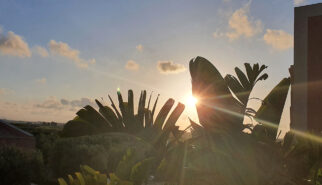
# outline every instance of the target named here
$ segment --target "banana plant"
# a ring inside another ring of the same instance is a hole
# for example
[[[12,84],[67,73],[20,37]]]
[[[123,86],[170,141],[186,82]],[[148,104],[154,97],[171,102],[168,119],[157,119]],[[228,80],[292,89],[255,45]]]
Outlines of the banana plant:
[[[199,119],[200,123],[206,130],[214,132],[223,132],[240,131],[244,129],[242,123],[243,119],[242,104],[238,100],[233,97],[225,80],[215,66],[206,59],[199,56],[191,60],[189,65],[192,82],[192,92],[194,96],[198,98],[198,103],[196,106]]]
[[[113,173],[109,174],[109,179],[106,174],[101,174],[100,172],[93,169],[86,165],[81,165],[81,172],[75,172],[75,176],[73,177],[72,175],[68,175],[68,182],[64,180],[66,179],[60,178],[58,178],[58,181],[59,185],[134,185],[133,182],[122,180],[119,178]]]
[[[75,172],[75,176],[67,175],[69,183],[68,183],[62,178],[58,178],[59,185],[140,185],[147,181],[151,171],[151,167],[152,167],[155,161],[153,157],[146,158],[142,160],[137,161],[135,154],[130,147],[124,155],[123,158],[119,163],[114,173],[110,173],[108,176],[97,171],[86,165],[80,165],[81,172]]]
[[[245,63],[246,74],[236,67],[235,70],[237,77],[228,74],[224,79],[219,71],[207,60],[201,57],[197,57],[191,60],[189,64],[192,81],[192,89],[193,95],[197,97],[199,101],[196,107],[200,123],[207,131],[211,130],[228,132],[233,131],[241,131],[247,126],[243,124],[244,116],[252,115],[255,119],[261,123],[256,129],[257,131],[265,121],[276,127],[278,126],[282,113],[291,79],[286,78],[281,81],[264,100],[262,105],[258,112],[250,108],[247,108],[247,104],[251,93],[257,82],[268,79],[268,74],[262,72],[268,67],[265,65],[254,64],[252,67],[249,63]],[[276,137],[276,130],[272,129],[269,133],[270,137]],[[192,127],[200,130],[194,123]]]
[[[248,63],[244,64],[246,71],[246,75],[240,68],[236,67],[235,68],[235,72],[237,76],[237,77],[234,76],[229,74],[225,76],[225,80],[230,89],[241,103],[244,109],[243,113],[244,112],[246,116],[253,116],[257,112],[250,108],[247,108],[248,101],[251,93],[254,87],[258,81],[265,80],[269,77],[267,73],[261,74],[267,67],[266,65],[261,65],[260,67],[258,63],[257,63],[252,66]]]
[[[71,137],[111,132],[123,132],[136,135],[156,145],[163,145],[166,143],[171,132],[174,134],[179,133],[178,128],[175,124],[184,110],[185,106],[183,104],[179,103],[171,113],[171,110],[174,105],[175,101],[171,98],[167,100],[155,118],[154,118],[159,95],[157,97],[152,108],[150,106],[152,94],[150,96],[147,103],[147,94],[145,90],[141,92],[139,100],[137,113],[134,112],[134,99],[133,90],[128,90],[128,102],[124,101],[120,91],[117,92],[119,106],[119,110],[110,96],[108,96],[111,103],[111,107],[104,105],[99,101],[95,100],[100,110],[95,110],[92,106],[88,105],[83,108],[76,113],[77,115],[74,119],[67,122],[64,127],[62,135],[66,137]]]
[[[277,132],[280,122],[287,96],[290,85],[290,78],[284,78],[277,84],[265,98],[262,103],[261,107],[258,110],[255,116],[255,118],[259,124],[254,127],[253,132],[254,135],[259,135],[270,138],[271,140],[275,141],[275,140],[277,136]]]

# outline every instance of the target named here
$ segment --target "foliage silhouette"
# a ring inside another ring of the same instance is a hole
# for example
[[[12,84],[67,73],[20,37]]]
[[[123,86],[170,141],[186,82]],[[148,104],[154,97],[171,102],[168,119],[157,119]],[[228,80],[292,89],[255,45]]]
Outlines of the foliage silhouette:
[[[246,106],[252,91],[258,82],[268,79],[268,74],[263,72],[268,66],[256,64],[252,65],[245,63],[245,73],[239,68],[235,67],[236,77],[228,74],[224,78],[212,63],[201,57],[197,57],[189,62],[192,84],[192,92],[199,100],[196,106],[200,124],[190,120],[192,137],[183,141],[176,139],[183,133],[174,125],[184,109],[183,105],[179,103],[166,122],[165,121],[174,103],[173,99],[168,100],[154,121],[154,115],[157,99],[151,111],[150,106],[151,95],[146,109],[146,91],[141,92],[137,114],[134,114],[133,92],[129,89],[128,102],[124,102],[122,95],[118,91],[119,110],[111,99],[111,108],[103,105],[96,100],[99,107],[99,112],[88,106],[78,112],[77,117],[66,125],[63,132],[65,137],[79,136],[71,131],[78,129],[80,131],[79,135],[94,135],[100,137],[99,133],[124,133],[137,136],[148,143],[151,148],[143,155],[137,156],[137,151],[127,150],[122,159],[118,153],[117,163],[109,172],[110,183],[139,185],[144,183],[149,184],[149,177],[153,177],[152,183],[183,185],[192,185],[196,184],[209,185],[273,185],[277,184],[286,185],[312,185],[322,184],[322,144],[303,136],[310,135],[310,132],[299,135],[292,130],[285,135],[284,140],[277,139],[280,134],[277,133],[290,84],[290,78],[283,78],[264,99],[261,106],[257,111]],[[255,125],[244,125],[244,116],[251,116],[259,123]],[[171,132],[175,136],[173,141],[169,137]],[[244,132],[246,128],[250,129],[249,133]],[[64,183],[60,178],[60,183]]]
[[[185,107],[183,104],[179,103],[171,113],[171,109],[174,104],[174,99],[169,99],[163,106],[154,120],[154,116],[159,95],[156,99],[152,109],[150,109],[151,94],[146,107],[146,91],[142,91],[140,95],[137,114],[134,113],[134,103],[133,90],[128,90],[128,102],[124,102],[121,93],[117,91],[119,106],[119,111],[116,107],[110,96],[109,97],[112,108],[105,106],[99,101],[95,100],[99,108],[99,113],[92,107],[88,105],[76,113],[77,115],[74,119],[66,123],[62,132],[62,136],[67,137],[73,137],[85,135],[90,135],[111,132],[120,132],[132,134],[144,139],[156,146],[160,146],[164,147],[171,132],[177,136],[180,132],[179,127],[175,125],[178,119],[182,113]]]

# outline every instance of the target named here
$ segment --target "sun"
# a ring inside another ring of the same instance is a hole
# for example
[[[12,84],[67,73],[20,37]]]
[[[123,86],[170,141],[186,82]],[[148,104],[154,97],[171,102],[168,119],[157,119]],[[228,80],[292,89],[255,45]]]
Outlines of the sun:
[[[193,107],[198,103],[198,99],[195,97],[191,95],[189,95],[188,97],[187,95],[186,102],[189,107]]]

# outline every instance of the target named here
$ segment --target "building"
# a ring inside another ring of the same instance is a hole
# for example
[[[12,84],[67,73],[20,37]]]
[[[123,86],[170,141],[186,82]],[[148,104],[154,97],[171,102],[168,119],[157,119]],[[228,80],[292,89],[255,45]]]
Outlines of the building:
[[[35,139],[33,135],[27,132],[22,130],[7,122],[2,120],[0,120],[0,146],[6,145],[20,147],[18,148],[29,149],[35,149]]]
[[[291,69],[292,82],[291,97],[291,128],[304,131],[310,131],[316,133],[322,133],[322,58],[322,3],[299,7],[295,7],[294,18],[295,18],[294,25],[294,65]]]

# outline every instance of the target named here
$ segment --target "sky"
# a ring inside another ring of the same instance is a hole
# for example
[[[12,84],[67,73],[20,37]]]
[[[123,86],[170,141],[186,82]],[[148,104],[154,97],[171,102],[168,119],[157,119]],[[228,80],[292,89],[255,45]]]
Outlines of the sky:
[[[103,98],[104,104],[109,104],[107,97],[109,93],[116,101],[116,92],[119,87],[125,97],[128,89],[133,89],[137,102],[141,90],[146,90],[149,94],[153,91],[153,99],[160,93],[159,109],[168,98],[173,98],[178,102],[184,103],[191,94],[191,80],[188,67],[189,61],[196,56],[203,56],[213,63],[223,76],[227,74],[234,74],[234,67],[243,68],[244,62],[265,64],[269,66],[266,71],[270,78],[257,84],[251,96],[263,99],[282,78],[289,76],[288,69],[293,62],[293,39],[294,7],[322,2],[322,0],[187,0],[125,0],[121,1],[103,0],[88,1],[82,0],[29,0],[1,0],[0,5],[0,118],[31,121],[50,121],[65,122],[73,118],[78,109],[87,104],[94,105],[93,100]],[[179,124],[183,127],[188,125],[188,117],[197,120],[194,106],[188,106],[180,119]],[[290,100],[288,96],[282,119],[282,129],[288,129]],[[261,103],[257,100],[252,100],[248,105],[256,109]]]

